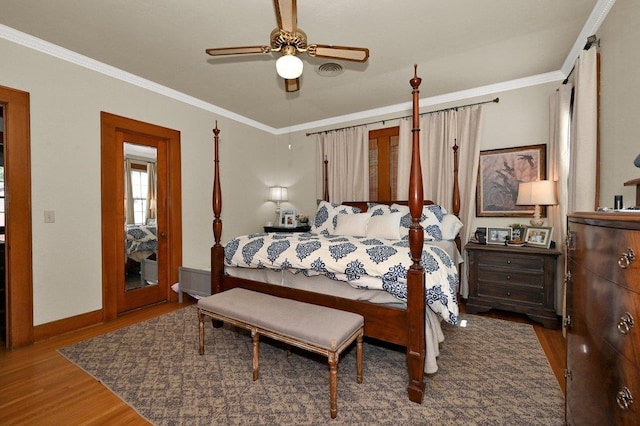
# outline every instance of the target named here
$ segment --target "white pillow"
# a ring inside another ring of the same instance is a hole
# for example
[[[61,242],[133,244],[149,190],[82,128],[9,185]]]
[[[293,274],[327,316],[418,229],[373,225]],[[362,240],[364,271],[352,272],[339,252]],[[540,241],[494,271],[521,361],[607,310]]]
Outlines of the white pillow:
[[[337,221],[337,214],[352,214],[361,213],[359,208],[331,203],[321,200],[319,200],[315,217],[311,228],[311,232],[323,234],[327,235],[331,235],[335,233],[335,228]]]
[[[400,220],[403,215],[399,212],[395,212],[382,215],[377,215],[373,216],[369,219],[366,231],[366,236],[372,238],[379,238],[395,240],[401,239],[400,234]]]
[[[335,235],[352,236],[365,236],[367,231],[367,225],[372,213],[366,212],[365,213],[349,214],[337,214],[337,223],[334,231]]]
[[[445,240],[455,240],[455,239],[463,226],[463,223],[453,214],[445,214],[443,218],[441,226],[442,232],[442,239]]]

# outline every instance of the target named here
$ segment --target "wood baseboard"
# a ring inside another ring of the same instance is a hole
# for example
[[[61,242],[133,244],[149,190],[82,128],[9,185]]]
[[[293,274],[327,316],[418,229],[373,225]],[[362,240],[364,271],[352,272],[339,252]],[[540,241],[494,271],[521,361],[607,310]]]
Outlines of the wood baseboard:
[[[67,318],[35,326],[33,330],[34,341],[39,341],[90,326],[103,322],[103,314],[102,310],[98,310]]]

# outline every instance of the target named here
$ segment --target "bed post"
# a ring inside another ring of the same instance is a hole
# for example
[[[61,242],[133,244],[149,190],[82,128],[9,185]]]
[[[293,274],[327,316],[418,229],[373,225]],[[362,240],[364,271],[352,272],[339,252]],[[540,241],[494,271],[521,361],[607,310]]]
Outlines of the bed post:
[[[409,340],[407,348],[407,360],[409,376],[408,394],[411,401],[421,403],[423,398],[424,389],[425,340],[425,298],[424,273],[421,262],[424,238],[423,228],[420,223],[423,205],[423,189],[420,159],[419,136],[419,87],[422,79],[417,76],[417,65],[414,65],[414,77],[409,81],[412,87],[413,103],[412,153],[408,201],[411,217],[411,224],[408,237],[412,264],[407,274],[407,303],[409,334]]]
[[[452,207],[454,215],[459,218],[461,205],[460,202],[460,195],[458,175],[459,173],[459,167],[458,150],[457,139],[454,138],[454,144],[453,148],[454,158],[454,178],[452,200]],[[455,240],[456,245],[459,251],[461,250],[461,241],[459,233]]]
[[[323,178],[323,200],[327,202],[329,202],[328,178],[328,161],[326,157],[325,157],[324,161]]]
[[[217,119],[216,126],[213,130],[214,136],[214,181],[213,188],[212,203],[214,218],[212,225],[215,244],[211,248],[211,295],[221,291],[221,283],[223,271],[223,267],[224,249],[220,242],[222,229],[222,222],[220,218],[222,204],[221,193],[219,163],[219,135],[220,131],[217,126]]]

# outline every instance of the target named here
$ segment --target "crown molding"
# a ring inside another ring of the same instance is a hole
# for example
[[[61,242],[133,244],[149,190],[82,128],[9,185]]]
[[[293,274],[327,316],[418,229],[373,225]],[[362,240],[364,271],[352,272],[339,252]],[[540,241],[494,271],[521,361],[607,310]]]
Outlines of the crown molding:
[[[228,110],[151,81],[64,48],[41,39],[0,24],[0,38],[4,39],[54,57],[142,88],[216,114],[267,132],[275,134],[276,129]]]
[[[577,38],[563,65],[561,71],[567,76],[569,75],[581,51],[585,46],[588,37],[595,34],[613,6],[616,0],[598,0],[578,37]]]

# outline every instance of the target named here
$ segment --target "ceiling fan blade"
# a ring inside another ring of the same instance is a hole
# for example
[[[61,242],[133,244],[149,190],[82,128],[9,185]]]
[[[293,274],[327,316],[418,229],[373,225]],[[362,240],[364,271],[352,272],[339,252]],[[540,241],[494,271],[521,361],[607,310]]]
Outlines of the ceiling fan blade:
[[[369,56],[369,49],[365,48],[325,45],[309,45],[307,52],[310,56],[326,58],[332,58],[352,61],[361,62],[366,62]]]
[[[236,47],[218,48],[214,48],[206,49],[206,53],[212,56],[237,55],[238,54],[253,54],[268,53],[272,50],[270,46],[245,46],[243,47]]]
[[[299,78],[295,78],[297,79],[285,79],[285,86],[286,92],[295,92],[300,90],[300,87]]]
[[[274,0],[274,4],[276,12],[278,26],[280,29],[292,34],[297,31],[297,7],[296,0]]]

